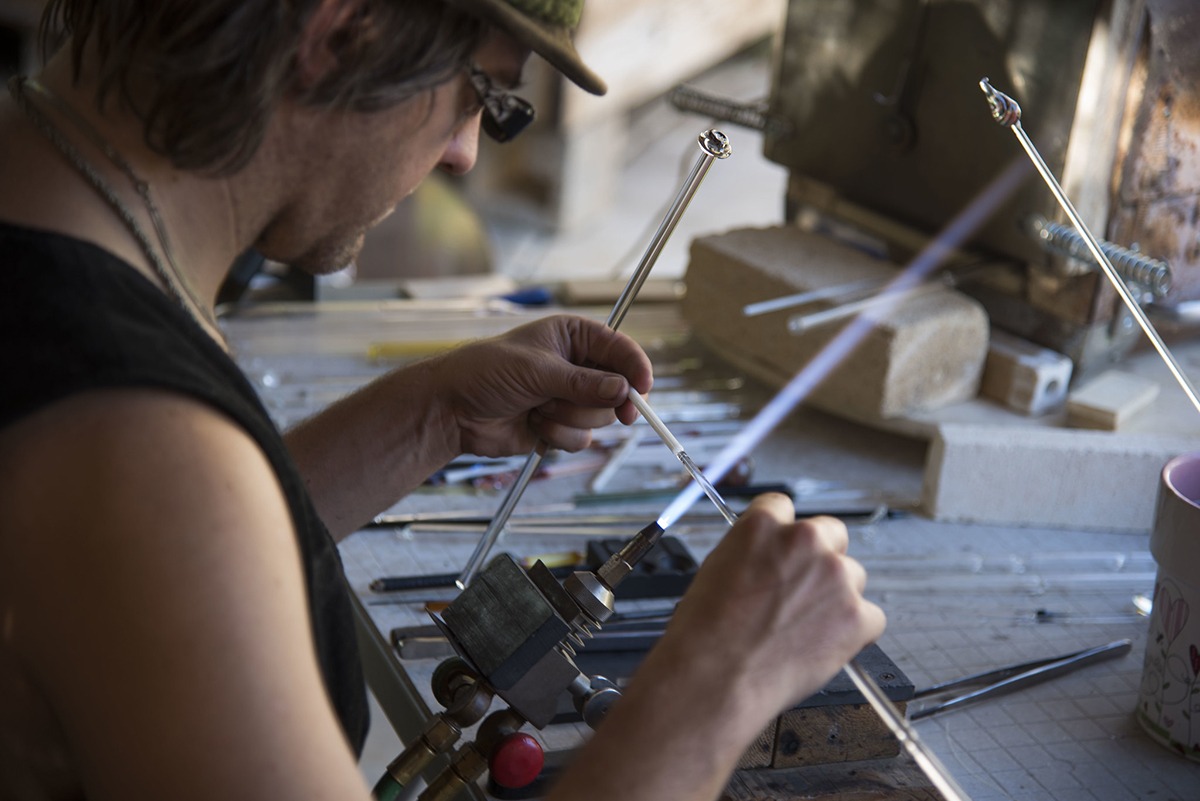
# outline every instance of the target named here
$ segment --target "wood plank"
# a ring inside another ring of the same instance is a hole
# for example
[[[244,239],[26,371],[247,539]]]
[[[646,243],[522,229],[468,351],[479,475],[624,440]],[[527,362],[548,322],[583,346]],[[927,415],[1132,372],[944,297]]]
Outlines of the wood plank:
[[[783,768],[842,762],[849,762],[898,756],[900,744],[870,705],[864,704],[809,707],[790,710],[779,716],[773,766]],[[906,704],[900,703],[896,705],[903,715]]]
[[[1136,415],[1151,404],[1160,392],[1160,385],[1151,379],[1118,370],[1109,370],[1069,394],[1067,401],[1067,424],[1074,427],[1111,431],[1119,430]]]
[[[736,773],[721,797],[721,801],[792,801],[797,798],[815,801],[941,801],[941,797],[916,765],[909,758],[897,758],[784,769],[744,770]]]

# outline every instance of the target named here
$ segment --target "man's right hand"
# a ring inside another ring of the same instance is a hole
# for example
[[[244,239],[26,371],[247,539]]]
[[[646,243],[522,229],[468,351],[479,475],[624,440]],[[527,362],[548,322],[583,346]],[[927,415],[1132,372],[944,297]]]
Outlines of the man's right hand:
[[[552,791],[550,801],[619,797],[631,801],[718,798],[743,752],[779,713],[817,690],[885,628],[884,612],[862,596],[866,576],[862,567],[846,555],[848,536],[844,524],[829,517],[795,522],[792,502],[776,494],[759,496],[706,559],[658,645],[647,656],[622,697]]]
[[[785,495],[769,494],[757,498],[707,558],[685,598],[679,604],[664,640],[672,650],[723,664],[731,687],[742,686],[751,697],[747,700],[768,718],[817,691],[864,647],[882,634],[886,623],[882,609],[862,597],[867,575],[861,565],[847,555],[848,533],[842,521],[826,517],[796,521],[792,502]]]

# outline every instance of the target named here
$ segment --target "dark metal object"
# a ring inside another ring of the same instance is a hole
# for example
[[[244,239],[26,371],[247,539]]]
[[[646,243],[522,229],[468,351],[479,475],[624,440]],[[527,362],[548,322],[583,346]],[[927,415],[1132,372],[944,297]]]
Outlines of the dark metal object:
[[[942,683],[914,692],[912,700],[936,698],[950,695],[942,700],[917,708],[909,707],[909,719],[914,720],[1028,687],[1068,673],[1087,665],[1126,655],[1133,645],[1130,640],[1124,639],[1101,646],[1051,658],[1022,663],[965,677],[957,680]]]
[[[644,527],[607,560],[596,572],[597,576],[610,587],[616,587],[652,549],[664,533],[663,527],[656,521]]]
[[[570,690],[582,675],[573,660],[573,643],[578,644],[612,613],[612,597],[605,587],[593,587],[584,579],[595,577],[588,573],[576,573],[561,586],[540,561],[526,571],[504,553],[492,560],[435,621],[456,650],[478,673],[480,678],[535,728],[543,728],[556,713],[558,696]]]
[[[616,593],[618,598],[653,598],[682,596],[690,584],[698,569],[698,564],[681,541],[675,537],[663,537],[640,561],[629,575],[625,577]],[[587,545],[586,563],[589,569],[597,570],[624,546],[624,540],[614,539],[590,540]]]
[[[578,651],[577,656],[605,653],[634,652],[643,653],[653,646],[662,635],[662,624],[653,627],[623,628],[603,628],[593,634]],[[397,634],[395,629],[392,634],[394,644],[400,657],[407,660],[426,659],[443,659],[453,656],[455,652],[447,639],[436,626],[432,626],[433,632],[425,634]]]
[[[386,592],[407,591],[421,589],[446,588],[453,588],[459,574],[455,573],[430,574],[382,577],[372,580],[369,586],[373,592]],[[550,568],[551,573],[558,578],[565,578],[577,569],[576,566]]]
[[[446,663],[434,676],[434,693],[447,708],[429,720],[418,739],[411,743],[387,768],[388,777],[399,787],[408,787],[434,759],[447,752],[461,736],[462,729],[479,721],[486,712],[492,698],[490,691],[466,670],[456,670],[452,663]]]

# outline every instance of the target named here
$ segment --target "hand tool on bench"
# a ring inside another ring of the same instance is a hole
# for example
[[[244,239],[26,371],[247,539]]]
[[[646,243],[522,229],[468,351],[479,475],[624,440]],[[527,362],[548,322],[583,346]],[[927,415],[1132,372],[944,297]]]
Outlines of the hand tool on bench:
[[[978,702],[1050,680],[1094,663],[1123,656],[1131,650],[1132,644],[1127,638],[1104,645],[1059,656],[1016,664],[933,685],[915,692],[912,700],[927,699],[927,704],[915,706],[910,702],[908,716],[910,720],[917,720],[947,710]]]

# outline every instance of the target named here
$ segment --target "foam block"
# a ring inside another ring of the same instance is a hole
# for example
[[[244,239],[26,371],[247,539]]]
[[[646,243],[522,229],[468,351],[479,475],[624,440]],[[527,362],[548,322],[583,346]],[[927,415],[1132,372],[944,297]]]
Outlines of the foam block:
[[[695,335],[720,355],[755,376],[777,386],[786,382],[832,340],[845,323],[828,324],[797,335],[789,332],[788,321],[794,314],[831,307],[828,300],[800,308],[747,317],[743,312],[745,305],[786,295],[869,280],[889,280],[898,274],[896,266],[823,236],[788,226],[738,229],[693,241],[682,310]],[[988,319],[982,307],[971,298],[945,287],[916,292],[886,309],[868,310],[872,326],[857,348],[838,363],[806,400],[824,411],[868,422],[936,408],[973,397],[977,392],[988,345]]]
[[[1152,523],[1159,475],[1166,462],[1180,453],[1200,450],[1200,438],[1150,434],[1127,434],[1030,426],[982,426],[966,424],[943,424],[930,444],[923,486],[923,508],[932,518],[942,521],[1108,531],[1148,532]]]
[[[993,329],[979,394],[997,401],[1010,408],[1028,415],[1037,416],[1061,407],[1065,403],[1073,368],[1073,362],[1064,355],[998,330]]]

